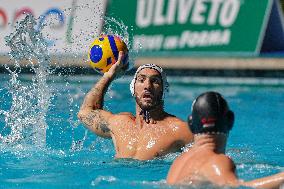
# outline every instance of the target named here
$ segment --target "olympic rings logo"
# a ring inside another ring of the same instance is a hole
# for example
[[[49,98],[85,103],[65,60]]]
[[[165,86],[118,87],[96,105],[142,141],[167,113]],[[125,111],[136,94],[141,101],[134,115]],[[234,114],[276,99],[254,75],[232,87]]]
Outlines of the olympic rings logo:
[[[62,10],[58,8],[50,8],[46,11],[39,17],[38,28],[44,24],[47,19],[50,15],[56,15],[58,19],[58,23],[52,27],[59,28],[63,26],[65,22],[65,18],[64,14]],[[19,20],[22,15],[29,14],[33,15],[35,18],[35,15],[31,8],[25,7],[15,11],[11,26],[12,27],[13,27],[15,23]],[[8,17],[4,9],[0,7],[0,29],[6,27],[8,24]]]

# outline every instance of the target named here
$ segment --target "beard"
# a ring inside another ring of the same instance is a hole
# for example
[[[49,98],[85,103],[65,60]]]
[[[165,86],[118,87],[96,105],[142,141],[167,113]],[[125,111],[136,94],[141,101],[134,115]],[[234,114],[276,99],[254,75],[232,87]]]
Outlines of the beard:
[[[148,102],[142,102],[144,101],[140,98],[136,96],[135,97],[136,102],[141,109],[145,111],[149,111],[154,109],[162,105],[163,106],[164,101],[162,100],[162,96],[161,94],[157,96],[152,100],[152,103]]]

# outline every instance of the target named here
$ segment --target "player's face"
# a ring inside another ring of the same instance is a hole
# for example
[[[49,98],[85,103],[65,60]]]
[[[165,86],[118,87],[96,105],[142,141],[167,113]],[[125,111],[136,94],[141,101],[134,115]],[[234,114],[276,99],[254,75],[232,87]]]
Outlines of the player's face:
[[[135,94],[136,102],[140,107],[141,109],[146,110],[150,110],[162,104],[163,84],[161,76],[159,72],[154,69],[148,68],[143,68],[137,75],[134,90],[135,88]]]

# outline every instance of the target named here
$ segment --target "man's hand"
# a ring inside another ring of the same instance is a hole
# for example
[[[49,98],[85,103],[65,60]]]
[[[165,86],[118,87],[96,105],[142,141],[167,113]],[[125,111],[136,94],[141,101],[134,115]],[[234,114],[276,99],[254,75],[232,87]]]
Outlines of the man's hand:
[[[103,75],[111,78],[112,78],[112,79],[121,74],[124,70],[124,67],[127,65],[124,65],[122,60],[124,59],[124,55],[125,56],[123,51],[120,51],[119,54],[118,59],[116,63],[112,65],[108,72],[107,72]]]

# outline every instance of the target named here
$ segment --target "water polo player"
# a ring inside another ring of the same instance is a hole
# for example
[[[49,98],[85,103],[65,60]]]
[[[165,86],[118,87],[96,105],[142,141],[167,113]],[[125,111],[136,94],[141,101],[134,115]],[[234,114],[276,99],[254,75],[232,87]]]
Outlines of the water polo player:
[[[138,68],[130,85],[130,90],[136,101],[136,114],[135,116],[128,112],[114,114],[103,109],[104,95],[107,90],[109,85],[117,74],[123,70],[123,66],[121,62],[124,53],[120,51],[118,61],[102,77],[86,95],[84,101],[78,114],[79,119],[84,123],[87,128],[95,133],[99,136],[107,138],[112,138],[116,152],[116,158],[132,158],[142,160],[152,159],[158,156],[164,155],[168,153],[177,151],[186,144],[190,142],[193,138],[192,134],[184,121],[164,111],[164,102],[165,94],[168,89],[168,85],[166,76],[162,68],[156,65],[152,64],[143,65]]]
[[[226,101],[219,93],[213,92],[207,92],[200,95],[194,102],[192,106],[192,116],[189,117],[189,125],[194,135],[194,144],[190,149],[175,160],[168,174],[167,183],[172,184],[180,184],[184,185],[189,184],[198,184],[206,182],[210,182],[219,186],[229,186],[234,187],[243,186],[259,188],[278,188],[284,181],[284,172],[275,175],[246,182],[238,179],[235,170],[235,164],[229,157],[225,155],[225,151],[227,136],[232,128],[234,121],[234,113],[229,108]]]

